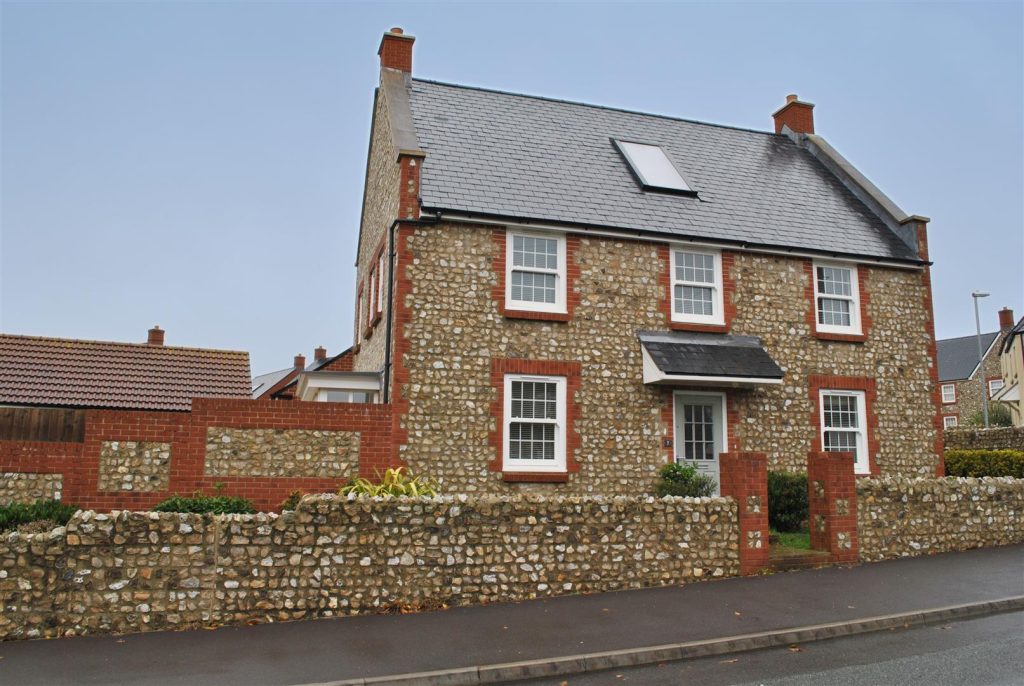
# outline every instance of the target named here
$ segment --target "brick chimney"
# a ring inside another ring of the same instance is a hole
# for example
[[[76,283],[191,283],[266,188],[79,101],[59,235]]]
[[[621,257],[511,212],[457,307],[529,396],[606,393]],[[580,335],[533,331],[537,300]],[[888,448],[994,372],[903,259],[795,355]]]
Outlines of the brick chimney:
[[[148,330],[148,335],[147,344],[155,346],[163,346],[165,333],[158,325]]]
[[[1000,330],[1003,331],[1013,328],[1015,322],[1014,313],[1012,309],[1008,307],[1005,307],[999,311],[999,322]]]
[[[786,104],[773,114],[776,134],[781,133],[784,125],[796,133],[814,134],[813,110],[814,104],[800,101],[796,94],[791,94],[786,97]]]
[[[381,68],[393,69],[412,74],[412,56],[414,37],[405,35],[402,28],[394,27],[384,34],[378,50]]]
[[[325,360],[327,357],[327,350],[322,345],[314,349],[314,360],[318,362]]]
[[[300,371],[304,370],[306,363],[304,355],[299,354],[294,357],[294,368]]]

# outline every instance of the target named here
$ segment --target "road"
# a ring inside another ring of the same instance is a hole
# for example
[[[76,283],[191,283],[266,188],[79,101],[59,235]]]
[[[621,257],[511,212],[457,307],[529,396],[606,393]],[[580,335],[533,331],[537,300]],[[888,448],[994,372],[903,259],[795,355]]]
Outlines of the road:
[[[626,684],[657,686],[696,684],[704,686],[873,686],[904,684],[932,684],[944,686],[1019,686],[1024,683],[1024,613],[1015,612],[948,624],[933,625],[805,644],[796,650],[783,648],[556,679],[521,682],[521,686],[599,686]]]

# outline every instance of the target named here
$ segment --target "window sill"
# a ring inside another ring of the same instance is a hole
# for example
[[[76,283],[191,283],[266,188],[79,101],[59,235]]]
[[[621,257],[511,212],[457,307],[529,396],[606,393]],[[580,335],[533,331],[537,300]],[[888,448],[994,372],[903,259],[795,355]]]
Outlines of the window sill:
[[[566,483],[568,480],[568,472],[516,472],[502,471],[502,480],[507,483]]]
[[[867,338],[866,334],[846,334],[815,331],[813,335],[819,340],[834,342],[839,342],[862,343],[866,342]]]
[[[566,313],[548,312],[512,309],[505,309],[503,313],[504,317],[511,319],[566,322],[570,321],[570,315]]]
[[[729,326],[724,324],[712,324],[694,323],[678,321],[670,321],[669,326],[670,330],[712,333],[729,333]]]

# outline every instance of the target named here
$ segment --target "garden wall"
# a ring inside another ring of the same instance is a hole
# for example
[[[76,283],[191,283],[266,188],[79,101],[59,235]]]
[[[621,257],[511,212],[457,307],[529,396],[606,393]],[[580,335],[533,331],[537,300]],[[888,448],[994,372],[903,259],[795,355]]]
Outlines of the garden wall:
[[[912,479],[887,477],[857,480],[857,525],[860,559],[866,561],[1020,543],[1024,543],[1024,480],[1008,478],[930,478]]]
[[[0,500],[36,500],[37,493],[58,492],[64,501],[93,510],[146,509],[169,496],[219,488],[225,494],[249,498],[259,510],[276,510],[291,491],[317,492],[332,491],[356,473],[371,476],[392,464],[391,409],[388,405],[208,399],[193,399],[191,412],[85,410],[83,442],[0,441]],[[42,485],[47,476],[58,485]]]
[[[1024,427],[998,427],[986,429],[950,429],[945,432],[944,437],[946,450],[990,450],[1007,449],[1024,451]]]
[[[92,633],[140,631],[380,612],[400,607],[424,608],[682,583],[703,578],[730,576],[739,573],[737,513],[734,501],[726,498],[479,497],[449,496],[430,499],[355,499],[328,495],[305,497],[294,513],[214,516],[127,512],[104,514],[78,512],[66,526],[45,534],[10,533],[0,536],[0,638],[29,638]]]

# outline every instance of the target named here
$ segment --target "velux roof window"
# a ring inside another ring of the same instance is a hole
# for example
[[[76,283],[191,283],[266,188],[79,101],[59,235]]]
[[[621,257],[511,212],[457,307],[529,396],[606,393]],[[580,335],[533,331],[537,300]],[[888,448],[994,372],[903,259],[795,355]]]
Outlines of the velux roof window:
[[[684,180],[661,146],[616,140],[614,142],[630,166],[632,171],[640,183],[644,190],[651,190],[691,194],[695,193]]]

